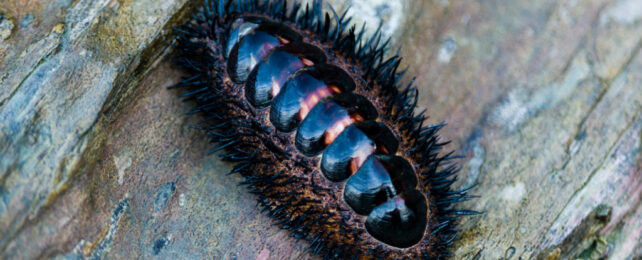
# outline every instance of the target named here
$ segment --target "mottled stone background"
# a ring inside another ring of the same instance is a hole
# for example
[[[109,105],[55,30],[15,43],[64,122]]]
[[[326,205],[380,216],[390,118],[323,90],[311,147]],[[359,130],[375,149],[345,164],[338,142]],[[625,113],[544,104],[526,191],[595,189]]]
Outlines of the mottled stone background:
[[[260,212],[252,195],[237,185],[241,177],[224,175],[231,166],[206,153],[211,146],[199,131],[191,128],[199,118],[183,116],[193,105],[176,98],[179,91],[166,89],[180,79],[182,73],[169,67],[171,28],[182,22],[196,3],[183,0],[0,0],[0,258],[151,258],[294,259],[309,258],[304,242],[298,242],[276,227]],[[638,259],[642,257],[642,155],[642,2],[638,0],[477,0],[473,1],[433,0],[330,0],[338,11],[349,6],[358,23],[365,20],[372,32],[379,23],[397,47],[403,45],[401,53],[420,90],[420,107],[428,109],[431,123],[448,122],[441,135],[453,141],[448,148],[464,154],[458,188],[478,184],[470,193],[480,196],[460,206],[486,213],[462,219],[461,237],[454,250],[454,259],[550,259],[583,258]]]

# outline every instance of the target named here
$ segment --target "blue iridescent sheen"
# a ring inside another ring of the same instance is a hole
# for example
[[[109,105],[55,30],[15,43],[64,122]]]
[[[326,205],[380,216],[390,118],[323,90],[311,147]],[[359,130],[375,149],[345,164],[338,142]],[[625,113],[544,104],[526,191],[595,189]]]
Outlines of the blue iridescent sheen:
[[[237,83],[241,83],[245,81],[253,68],[262,59],[269,53],[269,51],[281,44],[277,37],[262,31],[254,31],[249,33],[239,41],[239,44],[234,47],[230,53],[229,72],[232,77],[232,80]]]
[[[393,246],[402,248],[409,247],[419,242],[424,236],[427,224],[427,206],[425,197],[417,190],[411,190],[398,195],[376,207],[369,214],[365,223],[366,229],[372,236]]]
[[[232,80],[236,83],[244,83],[254,67],[275,48],[284,44],[291,42],[301,42],[301,36],[286,26],[276,23],[263,21],[257,26],[252,25],[256,22],[254,18],[252,21],[238,25],[238,31],[232,31],[232,39],[227,42],[232,43],[236,42],[229,53],[228,72]]]
[[[411,166],[402,158],[397,156],[379,155],[371,155],[368,159],[346,183],[344,193],[344,199],[351,208],[360,215],[367,215],[377,206],[395,197],[403,192],[415,189],[417,181]]]
[[[320,65],[301,70],[285,83],[281,90],[272,101],[270,112],[270,120],[276,129],[283,132],[289,132],[294,130],[304,118],[300,114],[302,106],[305,105],[307,99],[314,95],[319,99],[317,102],[324,98],[328,97],[338,91],[343,92],[349,92],[353,90],[354,86],[352,81],[345,81],[345,72],[339,72],[335,70],[330,70],[324,65]],[[330,89],[330,85],[337,86],[337,90]],[[333,75],[325,73],[335,73],[332,77],[326,75]],[[344,73],[344,76],[339,75]]]
[[[252,105],[257,108],[262,108],[268,106],[273,98],[275,93],[279,93],[285,82],[300,69],[307,66],[306,62],[313,64],[325,62],[326,57],[321,50],[311,45],[296,42],[279,47],[274,50],[261,62],[255,67],[249,76],[245,85],[245,96]]]
[[[228,58],[233,48],[238,42],[239,40],[259,26],[261,20],[257,18],[256,19],[248,18],[237,18],[232,25],[228,34],[226,46],[225,51],[225,57]]]
[[[363,97],[355,94],[339,94],[316,105],[302,122],[295,137],[295,145],[300,152],[307,156],[315,156],[321,152],[326,146],[335,139],[328,140],[328,135],[334,134],[338,136],[343,129],[340,125],[345,124],[343,128],[355,122],[375,119],[377,115],[376,109]]]
[[[373,153],[395,154],[398,144],[394,136],[386,126],[380,123],[373,121],[365,121],[348,126],[323,152],[321,163],[321,170],[325,177],[334,182],[346,180],[355,170],[350,168],[360,167],[366,157]]]

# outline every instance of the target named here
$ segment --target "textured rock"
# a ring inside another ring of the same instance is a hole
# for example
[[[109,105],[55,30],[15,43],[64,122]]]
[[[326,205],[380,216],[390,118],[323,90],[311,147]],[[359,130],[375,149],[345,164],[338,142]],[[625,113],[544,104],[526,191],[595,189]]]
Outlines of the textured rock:
[[[152,1],[66,0],[42,1],[5,0],[0,7],[0,258],[74,257],[149,258],[299,259],[308,257],[304,244],[288,236],[259,211],[252,195],[237,185],[241,177],[224,174],[231,166],[205,154],[210,146],[202,133],[189,127],[198,123],[198,117],[183,116],[193,105],[176,98],[180,91],[165,89],[182,77],[167,61],[170,28],[182,20],[195,3],[180,0]],[[366,21],[373,31],[382,20],[384,31],[397,46],[403,45],[402,56],[420,88],[420,106],[427,109],[433,123],[444,120],[449,124],[441,134],[454,142],[448,147],[464,153],[459,188],[477,184],[470,193],[480,196],[460,206],[486,212],[462,219],[462,239],[456,245],[454,259],[508,259],[594,257],[607,255],[612,259],[630,259],[642,256],[642,160],[640,155],[642,132],[642,3],[636,0],[452,1],[388,1],[330,0],[339,11],[350,5],[357,22]]]

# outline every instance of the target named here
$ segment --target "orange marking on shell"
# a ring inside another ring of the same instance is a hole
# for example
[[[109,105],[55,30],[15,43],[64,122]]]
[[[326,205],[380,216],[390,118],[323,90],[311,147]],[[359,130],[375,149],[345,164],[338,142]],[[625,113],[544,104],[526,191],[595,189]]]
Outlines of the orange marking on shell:
[[[390,151],[383,145],[378,145],[376,150],[377,150],[378,153],[383,154],[390,154]]]
[[[304,58],[300,58],[302,63],[306,66],[313,66],[315,63],[311,60]]]
[[[340,133],[348,126],[354,122],[353,118],[350,116],[345,116],[327,129],[324,135],[324,143],[326,146],[333,142]]]
[[[367,147],[360,149],[353,158],[352,157],[350,161],[349,170],[350,174],[354,174],[363,164],[371,154],[375,151],[374,147],[370,146],[367,146]]]
[[[302,121],[308,114],[313,107],[317,104],[324,98],[329,96],[333,94],[340,93],[339,87],[331,84],[331,85],[320,88],[315,91],[307,96],[303,101],[299,113],[299,117]]]
[[[278,39],[281,44],[286,44],[290,42],[291,41],[283,37],[279,36],[277,36]]]
[[[329,87],[331,89],[333,93],[338,94],[342,93],[342,91],[340,87],[334,84],[330,84]]]
[[[317,90],[306,97],[305,98],[302,103],[301,106],[299,113],[299,118],[302,120],[306,117],[312,108],[322,99],[330,95],[331,95],[331,90],[325,87],[324,87]]]
[[[355,122],[361,122],[365,120],[365,119],[360,113],[356,112],[351,112],[349,116],[350,116],[351,119]]]
[[[365,120],[363,116],[357,112],[350,112],[348,116],[346,116],[338,121],[333,125],[326,130],[324,137],[324,143],[326,146],[333,142],[336,138],[345,128],[353,123],[357,122],[361,122]]]

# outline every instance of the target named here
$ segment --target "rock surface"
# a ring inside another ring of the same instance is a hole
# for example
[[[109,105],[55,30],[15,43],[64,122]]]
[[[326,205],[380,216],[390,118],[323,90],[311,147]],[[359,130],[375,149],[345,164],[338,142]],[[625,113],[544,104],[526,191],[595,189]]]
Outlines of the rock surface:
[[[181,72],[169,67],[171,28],[183,20],[196,3],[183,0],[141,1],[86,0],[4,0],[0,6],[0,258],[140,258],[307,259],[306,245],[270,224],[250,194],[237,185],[241,177],[224,174],[231,166],[205,154],[211,146],[200,132],[191,128],[199,118],[184,116],[193,105],[176,98],[180,91],[166,89],[180,79]],[[392,37],[396,46],[403,45],[402,55],[420,89],[420,107],[428,109],[431,123],[448,122],[441,135],[454,141],[448,148],[460,151],[465,157],[457,186],[464,188],[477,183],[470,193],[480,196],[460,206],[481,211],[484,215],[462,218],[461,239],[455,246],[454,259],[544,259],[589,258],[632,259],[642,257],[642,52],[642,3],[636,0],[448,1],[396,0],[392,1],[330,0],[338,11],[350,6],[357,22],[366,21],[374,29],[381,20],[385,34]]]

